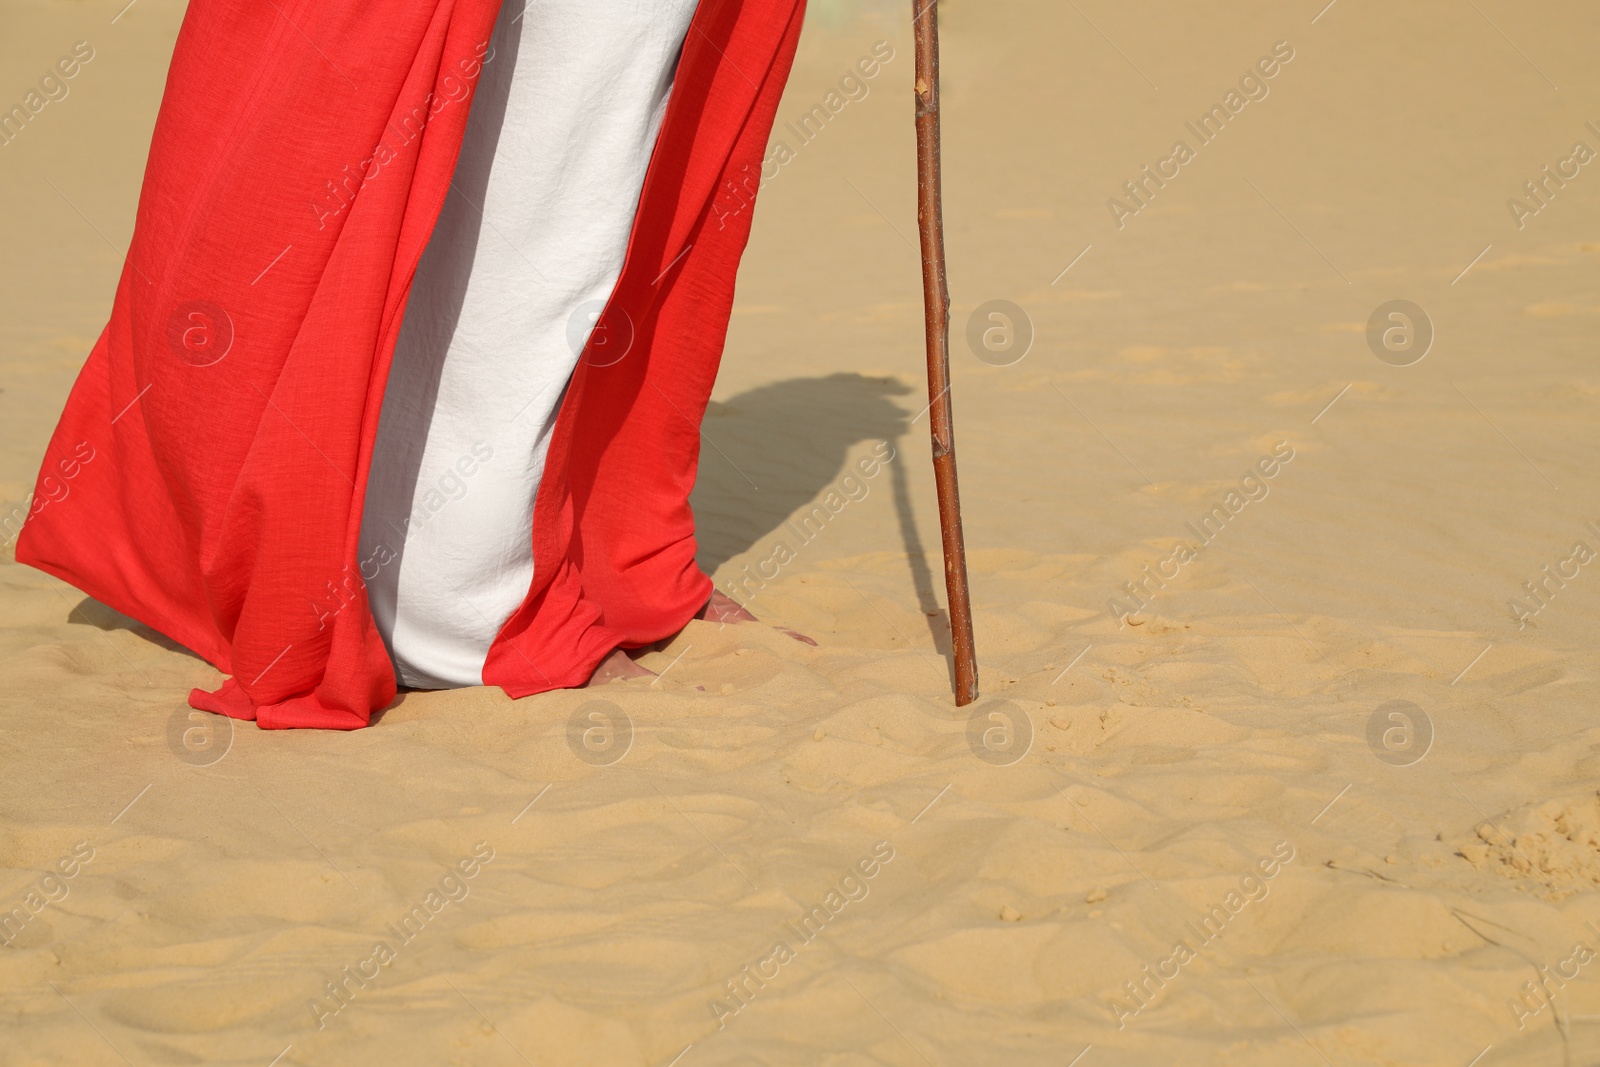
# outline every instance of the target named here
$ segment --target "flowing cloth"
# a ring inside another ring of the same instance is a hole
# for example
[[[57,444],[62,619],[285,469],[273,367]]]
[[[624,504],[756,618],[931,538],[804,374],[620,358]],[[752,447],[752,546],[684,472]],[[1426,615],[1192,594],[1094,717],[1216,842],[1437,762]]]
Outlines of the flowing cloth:
[[[360,559],[390,561],[365,580],[370,605],[403,684],[428,689],[482,684],[482,668],[501,624],[520,606],[533,580],[532,512],[561,395],[620,273],[639,197],[696,0],[504,0],[480,77],[450,191],[413,283],[384,398],[362,521]],[[600,344],[601,362],[624,356]]]
[[[385,389],[413,278],[446,198],[499,7],[498,0],[284,0],[192,0],[179,35],[112,317],[79,376],[46,454],[38,491],[56,502],[33,513],[18,542],[17,556],[192,649],[231,677],[215,693],[193,692],[192,705],[273,727],[357,728],[393,699],[397,683],[365,589],[391,560],[360,553],[361,518]],[[643,646],[679,630],[709,598],[711,583],[697,565],[689,500],[699,456],[699,427],[718,366],[751,213],[718,204],[736,186],[749,199],[797,42],[805,0],[702,0],[685,41],[620,276],[559,405],[532,511],[532,581],[488,650],[481,677],[515,697],[583,683],[611,648]],[[596,355],[596,344],[629,338],[623,359]],[[70,496],[59,495],[59,478],[71,467]]]

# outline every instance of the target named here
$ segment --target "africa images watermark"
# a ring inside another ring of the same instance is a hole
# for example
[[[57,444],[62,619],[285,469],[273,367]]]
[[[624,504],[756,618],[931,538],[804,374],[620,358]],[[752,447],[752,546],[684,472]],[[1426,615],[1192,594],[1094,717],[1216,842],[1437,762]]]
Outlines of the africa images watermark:
[[[590,700],[574,710],[567,720],[566,735],[569,748],[578,759],[592,766],[603,767],[614,765],[625,757],[631,749],[634,733],[631,717],[619,706],[608,700]]]
[[[894,47],[881,39],[873,46],[870,54],[860,58],[854,66],[842,75],[836,88],[826,93],[821,102],[813,106],[800,117],[798,127],[793,121],[785,122],[784,129],[793,135],[799,148],[803,148],[819,137],[828,124],[845,110],[849,104],[863,102],[870,94],[870,83],[896,55]],[[738,217],[753,204],[756,193],[767,186],[799,154],[785,139],[776,139],[771,144],[759,168],[747,164],[737,178],[726,180],[713,206],[720,229],[725,227],[729,219]]]
[[[469,453],[461,456],[430,486],[415,494],[412,512],[397,523],[388,524],[403,545],[414,531],[424,527],[430,519],[454,501],[458,501],[467,495],[471,479],[495,457],[491,444],[480,440],[472,445]],[[320,632],[347,607],[358,599],[366,584],[375,580],[382,569],[400,558],[400,553],[384,540],[376,540],[365,549],[365,557],[345,566],[337,580],[329,580],[320,599],[309,601],[310,610],[318,619]]]
[[[1516,998],[1508,998],[1507,1004],[1520,1030],[1525,1030],[1527,1019],[1535,1018],[1554,1003],[1555,994],[1565,987],[1566,983],[1579,978],[1582,968],[1596,958],[1597,952],[1584,941],[1575,942],[1568,956],[1553,965],[1539,965],[1537,983],[1533,980],[1524,981]],[[1591,920],[1586,925],[1595,934],[1600,935],[1600,927]]]
[[[1264,100],[1270,93],[1269,83],[1295,56],[1295,50],[1285,39],[1274,44],[1270,53],[1261,57],[1239,79],[1237,89],[1231,89],[1195,122],[1185,122],[1185,127],[1196,140],[1196,147],[1191,147],[1187,139],[1180,138],[1172,146],[1170,153],[1152,165],[1143,166],[1138,177],[1123,183],[1127,201],[1115,196],[1108,198],[1106,204],[1111,220],[1119,230],[1124,228],[1127,220],[1142,211],[1166,184],[1180,175],[1182,168],[1198,157],[1198,150],[1211,143],[1251,102]]]
[[[472,55],[457,62],[460,78],[447,71],[437,82],[443,94],[430,91],[419,105],[396,122],[392,120],[386,124],[382,136],[369,156],[352,168],[346,163],[337,180],[327,179],[324,189],[309,204],[321,230],[329,218],[335,218],[351,206],[365,184],[377,178],[383,169],[422,135],[430,121],[449,106],[462,103],[469,99],[484,66],[493,60],[494,54],[489,40],[476,45]]]
[[[1379,360],[1392,367],[1409,367],[1421,361],[1431,349],[1435,334],[1434,326],[1428,313],[1414,302],[1403,299],[1393,299],[1379,305],[1371,314],[1366,325],[1365,335],[1369,349]]]
[[[801,549],[814,541],[849,504],[864,501],[870,493],[871,483],[896,456],[896,450],[886,439],[875,444],[872,453],[857,460],[854,471],[847,473],[823,494],[821,501],[796,519],[786,520],[785,525]],[[776,579],[784,567],[798,558],[797,550],[786,540],[778,540],[765,558],[755,563],[753,575],[751,564],[742,565],[742,576],[734,577],[724,592],[743,607],[748,607],[768,583]]]
[[[1145,964],[1137,977],[1121,983],[1128,1000],[1110,997],[1106,1003],[1121,1030],[1155,1000],[1157,994],[1180,975],[1183,968],[1198,958],[1200,950],[1219,938],[1230,924],[1249,904],[1264,901],[1270,893],[1270,882],[1296,857],[1296,850],[1289,841],[1281,841],[1274,846],[1271,854],[1258,860],[1254,866],[1259,873],[1247,873],[1239,879],[1237,888],[1229,891],[1203,914],[1198,923],[1188,922],[1184,924],[1187,935],[1176,940],[1167,955],[1153,965]]]
[[[82,67],[95,59],[95,50],[85,39],[74,43],[70,54],[63,56],[38,79],[38,89],[30,89],[20,103],[0,112],[0,147],[9,146],[38,115],[51,103],[58,103],[66,99],[70,92],[69,82],[81,72]]]
[[[1380,704],[1369,716],[1365,726],[1365,738],[1370,751],[1383,763],[1396,767],[1409,767],[1421,761],[1431,750],[1434,738],[1434,730],[1431,718],[1423,709],[1412,701],[1397,699]]]
[[[1523,183],[1525,198],[1515,197],[1508,198],[1507,207],[1518,230],[1525,229],[1528,220],[1538,214],[1553,201],[1560,190],[1565,188],[1567,182],[1578,177],[1583,167],[1596,158],[1596,151],[1583,141],[1576,141],[1567,155],[1558,160],[1553,171],[1550,165],[1544,165],[1539,176]],[[1600,138],[1600,130],[1592,120],[1584,123],[1588,130]]]
[[[46,873],[24,896],[21,902],[6,912],[0,913],[0,944],[8,948],[34,918],[52,903],[58,904],[70,895],[70,882],[94,857],[96,851],[88,841],[80,841],[71,853],[57,860],[54,872]]]
[[[753,964],[746,964],[725,982],[725,999],[711,999],[708,1006],[721,1031],[727,1021],[748,1006],[769,982],[776,980],[783,967],[797,958],[797,950],[789,945],[790,938],[802,949],[821,934],[828,924],[851,904],[865,900],[870,892],[870,883],[897,854],[889,842],[881,841],[874,845],[870,853],[858,859],[851,870],[839,878],[836,888],[830,888],[820,901],[794,921],[785,923],[783,939],[776,941],[766,955]]]
[[[230,717],[197,710],[184,704],[173,709],[167,724],[167,738],[170,751],[182,762],[195,767],[208,767],[220,762],[229,753],[234,737],[234,720]]]
[[[1231,489],[1196,522],[1186,523],[1186,529],[1198,539],[1198,544],[1180,539],[1168,555],[1154,565],[1144,564],[1141,578],[1123,583],[1121,591],[1128,599],[1112,596],[1107,603],[1107,610],[1120,627],[1127,625],[1128,616],[1145,610],[1167,583],[1179,577],[1182,567],[1194,561],[1200,554],[1222,531],[1230,520],[1238,516],[1250,502],[1264,500],[1270,492],[1269,484],[1295,456],[1295,451],[1288,441],[1279,441],[1271,453],[1262,456],[1240,477],[1237,489]]]
[[[1032,348],[1035,332],[1031,318],[1023,308],[1009,300],[995,299],[978,306],[969,317],[966,330],[966,337],[969,348],[980,361],[995,367],[1008,367],[1020,362]]]
[[[486,842],[478,842],[470,855],[459,860],[438,879],[437,888],[431,888],[420,902],[414,905],[396,921],[387,925],[386,932],[393,936],[394,944],[387,939],[378,940],[366,958],[341,970],[334,980],[325,981],[326,1003],[320,996],[312,998],[307,1002],[320,1030],[353,1001],[356,995],[379,977],[382,969],[391,965],[398,957],[398,948],[410,944],[449,904],[463,902],[471,892],[469,884],[495,857],[495,850]]]
[[[1031,718],[1023,708],[1008,700],[992,699],[977,705],[968,717],[966,734],[969,750],[980,760],[993,766],[1010,766],[1022,760],[1029,753],[1034,737],[1034,730]]]
[[[56,471],[42,475],[39,480],[37,490],[0,520],[6,535],[5,546],[9,546],[20,533],[26,522],[52,504],[64,501],[71,493],[70,483],[79,476],[83,467],[95,459],[98,453],[87,440],[75,445],[71,456],[57,460]]]
[[[1581,573],[1581,568],[1596,559],[1596,551],[1580,539],[1573,543],[1570,555],[1551,564],[1543,564],[1538,575],[1522,582],[1526,600],[1515,597],[1508,598],[1507,607],[1512,618],[1517,621],[1519,630],[1525,629],[1529,623],[1549,605],[1562,590]],[[1600,531],[1593,522],[1585,522],[1585,528],[1600,539]]]

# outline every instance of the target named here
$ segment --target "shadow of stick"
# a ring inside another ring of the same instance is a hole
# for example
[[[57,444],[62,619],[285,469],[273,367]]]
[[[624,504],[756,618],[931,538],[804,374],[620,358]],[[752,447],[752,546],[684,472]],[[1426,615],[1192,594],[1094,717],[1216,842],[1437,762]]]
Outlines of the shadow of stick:
[[[945,661],[953,682],[954,662],[948,615],[939,603],[932,573],[919,533],[910,497],[910,485],[907,467],[909,460],[904,447],[897,447],[896,462],[890,465],[897,518],[920,609],[927,623],[936,650]],[[897,441],[897,446],[904,446],[904,436]]]

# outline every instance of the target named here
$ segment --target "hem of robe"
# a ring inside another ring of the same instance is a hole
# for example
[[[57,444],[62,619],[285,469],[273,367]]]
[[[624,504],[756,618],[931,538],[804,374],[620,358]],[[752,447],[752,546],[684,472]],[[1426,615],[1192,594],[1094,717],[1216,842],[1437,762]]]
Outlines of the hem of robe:
[[[411,168],[404,198],[382,189],[375,204],[354,197],[336,212],[339,233],[362,221],[351,240],[328,247],[321,271],[304,284],[305,309],[280,347],[227,367],[235,379],[282,355],[269,393],[247,380],[264,402],[244,412],[212,412],[208,388],[179,385],[144,395],[180,374],[155,355],[169,302],[185,294],[176,275],[186,256],[217,267],[217,248],[200,249],[196,222],[228,164],[197,151],[204,180],[187,210],[157,200],[172,193],[184,126],[229,106],[230,133],[209,147],[217,158],[240,146],[233,137],[257,111],[252,95],[268,70],[249,69],[246,89],[213,102],[171,96],[197,93],[212,58],[197,43],[221,16],[246,21],[231,5],[194,1],[184,19],[140,201],[139,219],[108,324],[86,362],[51,441],[36,493],[55,499],[47,483],[82,432],[109,424],[120,473],[87,462],[73,474],[73,491],[110,509],[107,523],[62,520],[65,499],[34,514],[18,539],[17,560],[44,570],[186,646],[232,677],[215,691],[194,690],[191,706],[275,727],[359,728],[396,695],[392,663],[370,615],[362,583],[310,629],[289,619],[298,595],[320,592],[308,572],[331,573],[346,584],[357,559],[363,495],[389,365],[412,278],[443,202],[464,129],[466,108],[428,110],[420,145],[399,160]],[[726,335],[738,261],[748,240],[751,206],[741,199],[731,227],[712,213],[732,175],[759,168],[803,20],[804,0],[703,0],[694,18],[619,280],[601,323],[620,311],[648,341],[641,357],[602,367],[582,360],[564,399],[534,507],[535,558],[553,561],[489,648],[483,679],[516,697],[583,684],[611,649],[647,645],[679,631],[707,602],[713,583],[698,567],[688,498],[699,456],[699,429]],[[429,105],[472,40],[486,40],[499,4],[440,4],[414,32],[418,51],[409,69],[387,71],[396,95],[381,136]],[[373,340],[363,397],[355,374],[325,382],[306,370],[307,347],[352,348],[353,370]],[[313,505],[311,548],[283,546],[284,506],[299,492]],[[287,18],[257,10],[270,26],[225,31],[272,56]],[[182,449],[185,415],[210,431],[226,461]],[[351,489],[350,494],[305,456],[302,483],[289,484],[296,433]],[[141,303],[152,282],[138,264],[166,256],[156,297]],[[382,13],[366,12],[379,41],[391,31]],[[392,250],[388,283],[375,291],[386,248]],[[765,67],[758,86],[734,59]],[[320,9],[335,26],[343,14],[331,3]],[[681,531],[665,541],[640,530]],[[281,593],[273,583],[286,578],[297,593]],[[304,22],[318,7],[293,5]],[[169,106],[183,115],[162,130]],[[224,488],[212,468],[233,472]],[[353,479],[334,457],[355,462]],[[688,458],[665,468],[661,456]]]

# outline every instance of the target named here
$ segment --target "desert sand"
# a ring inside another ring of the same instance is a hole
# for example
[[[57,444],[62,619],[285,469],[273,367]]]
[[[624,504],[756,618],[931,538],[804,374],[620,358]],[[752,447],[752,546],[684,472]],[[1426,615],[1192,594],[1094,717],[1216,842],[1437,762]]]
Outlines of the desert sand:
[[[983,696],[976,719],[952,702],[922,374],[908,3],[815,0],[776,136],[794,151],[763,189],[695,497],[706,568],[765,620],[811,634],[813,649],[764,626],[696,624],[642,662],[660,677],[513,702],[493,689],[408,694],[364,732],[270,732],[186,712],[185,693],[220,677],[188,652],[5,555],[0,565],[0,922],[0,1061],[6,1064],[945,1065],[1565,1065],[1600,1064],[1600,864],[1595,647],[1600,621],[1600,375],[1595,365],[1600,239],[1600,151],[1599,12],[1592,4],[1445,3],[948,0],[942,7],[955,400]],[[0,105],[10,106],[80,40],[95,56],[0,155],[0,499],[22,514],[47,436],[109,307],[182,3],[20,0],[0,9]],[[806,143],[789,132],[881,41],[895,56]],[[1405,330],[1369,345],[1368,320],[1395,299],[1420,307]],[[980,318],[976,350],[966,340],[976,308],[1002,299],[1032,327]]]

